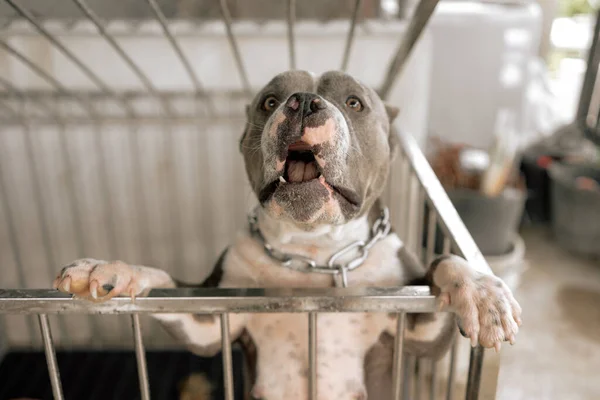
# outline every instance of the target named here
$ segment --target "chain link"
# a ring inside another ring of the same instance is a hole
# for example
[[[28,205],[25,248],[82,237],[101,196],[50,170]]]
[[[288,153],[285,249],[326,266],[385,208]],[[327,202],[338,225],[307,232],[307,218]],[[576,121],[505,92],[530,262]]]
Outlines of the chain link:
[[[302,255],[282,252],[276,249],[267,242],[259,228],[257,216],[255,212],[251,213],[248,218],[250,231],[253,236],[261,242],[266,253],[274,260],[280,263],[284,267],[298,271],[308,273],[312,272],[317,273],[333,275],[341,275],[342,285],[348,287],[348,273],[362,265],[367,258],[371,249],[376,243],[384,238],[389,234],[391,227],[389,219],[389,211],[387,207],[383,207],[381,214],[372,226],[370,238],[367,242],[361,240],[353,242],[336,252],[330,257],[325,265],[321,265],[313,259]],[[354,258],[344,263],[340,263],[339,259],[346,255],[350,254],[353,252],[357,253]]]

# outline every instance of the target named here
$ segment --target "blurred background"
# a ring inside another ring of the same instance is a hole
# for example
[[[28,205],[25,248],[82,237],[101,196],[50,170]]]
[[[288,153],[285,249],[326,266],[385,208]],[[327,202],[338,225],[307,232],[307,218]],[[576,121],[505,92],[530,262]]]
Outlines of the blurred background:
[[[147,1],[143,0],[17,0],[0,2],[0,288],[48,288],[61,266],[77,258],[122,259],[130,263],[162,267],[181,280],[201,281],[237,230],[243,227],[255,199],[247,184],[237,144],[244,126],[244,107],[253,92],[295,62],[296,67],[318,73],[343,67],[369,85],[379,88],[417,2],[410,0],[362,0],[298,1],[295,7],[295,53],[290,61],[286,19],[287,2],[272,0],[224,0],[231,15],[223,15],[218,0]],[[525,323],[516,346],[503,350],[498,399],[600,399],[600,334],[600,135],[597,128],[600,102],[597,80],[600,52],[596,5],[592,0],[484,1],[441,0],[388,98],[402,110],[395,127],[415,136],[495,273],[511,285],[523,307]],[[130,326],[126,317],[51,317],[56,346],[66,349],[130,348]],[[33,319],[17,316],[0,318],[0,400],[14,396],[17,378],[28,375],[23,350],[40,349],[41,340]],[[145,340],[150,348],[163,349],[177,347],[157,325],[145,320]],[[397,164],[385,193],[396,226],[405,223],[396,212],[400,177]],[[346,57],[345,48],[351,18],[358,20],[352,50]],[[463,359],[459,371],[466,372],[467,359]],[[232,21],[230,33],[223,19]]]

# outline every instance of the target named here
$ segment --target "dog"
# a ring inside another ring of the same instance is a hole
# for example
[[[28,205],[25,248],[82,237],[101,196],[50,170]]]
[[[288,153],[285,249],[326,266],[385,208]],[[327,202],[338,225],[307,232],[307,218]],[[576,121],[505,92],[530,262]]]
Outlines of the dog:
[[[391,125],[399,110],[384,103],[376,92],[346,73],[331,71],[318,76],[302,71],[289,71],[278,75],[267,84],[247,107],[247,122],[239,144],[248,178],[259,203],[249,229],[244,229],[223,253],[210,274],[200,287],[245,288],[327,288],[337,286],[362,287],[396,287],[412,284],[429,285],[443,312],[408,315],[404,351],[415,356],[439,358],[446,352],[458,325],[461,333],[475,345],[498,349],[503,341],[514,343],[521,321],[521,309],[507,286],[497,277],[477,272],[458,256],[442,256],[425,268],[392,229],[380,229],[387,222],[380,199],[397,147],[397,140]],[[319,313],[318,317],[317,370],[318,400],[389,399],[392,391],[393,339],[397,322],[394,316],[383,313]],[[239,340],[246,351],[252,398],[272,400],[306,400],[308,396],[307,316],[303,314],[230,314],[231,337]],[[161,269],[83,258],[63,267],[53,286],[64,292],[95,301],[104,301],[116,296],[145,296],[152,288],[172,288],[184,286]],[[192,351],[201,356],[215,355],[220,349],[220,322],[216,316],[185,314],[155,314],[154,318]],[[327,265],[335,254],[336,273],[316,273],[292,267],[285,257],[292,253],[296,260],[312,260],[317,265]],[[351,248],[358,240],[370,246],[362,260]]]

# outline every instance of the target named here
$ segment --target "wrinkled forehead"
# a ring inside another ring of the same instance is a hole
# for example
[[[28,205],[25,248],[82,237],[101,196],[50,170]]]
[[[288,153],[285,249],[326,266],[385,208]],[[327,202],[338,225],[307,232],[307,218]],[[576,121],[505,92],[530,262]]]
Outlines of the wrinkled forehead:
[[[273,78],[259,93],[253,102],[260,102],[266,95],[274,95],[278,96],[280,101],[284,100],[292,94],[298,92],[306,92],[318,94],[326,98],[333,97],[337,94],[349,92],[368,97],[374,92],[351,76],[342,72],[334,71],[327,72],[321,75],[317,75],[306,71],[289,71],[280,74]]]

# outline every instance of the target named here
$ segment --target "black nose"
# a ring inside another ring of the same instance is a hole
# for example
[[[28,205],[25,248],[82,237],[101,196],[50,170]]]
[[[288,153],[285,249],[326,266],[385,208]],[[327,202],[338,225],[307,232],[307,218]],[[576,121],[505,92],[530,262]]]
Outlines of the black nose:
[[[322,98],[318,95],[311,93],[299,92],[291,95],[287,100],[286,105],[290,110],[294,112],[298,112],[302,113],[302,116],[305,117],[325,108],[325,104]]]

